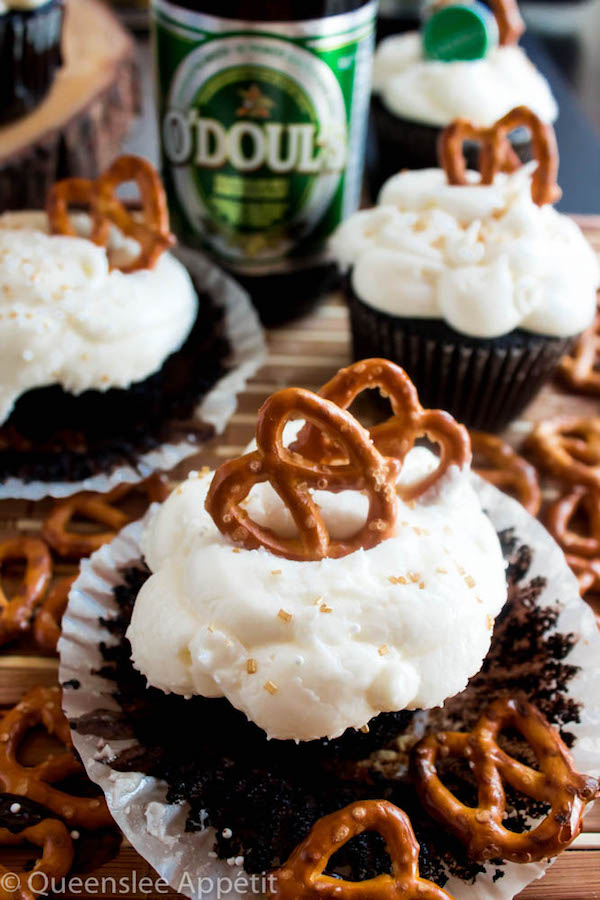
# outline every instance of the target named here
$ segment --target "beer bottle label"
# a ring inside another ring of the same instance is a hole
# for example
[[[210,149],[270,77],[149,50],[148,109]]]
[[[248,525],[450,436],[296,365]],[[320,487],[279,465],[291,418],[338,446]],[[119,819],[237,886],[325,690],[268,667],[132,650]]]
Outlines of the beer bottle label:
[[[164,0],[152,0],[164,176],[174,225],[185,242],[209,249],[225,266],[248,275],[288,270],[318,256],[332,230],[358,206],[365,145],[376,0],[352,12],[305,22],[261,23],[223,19],[188,10]]]

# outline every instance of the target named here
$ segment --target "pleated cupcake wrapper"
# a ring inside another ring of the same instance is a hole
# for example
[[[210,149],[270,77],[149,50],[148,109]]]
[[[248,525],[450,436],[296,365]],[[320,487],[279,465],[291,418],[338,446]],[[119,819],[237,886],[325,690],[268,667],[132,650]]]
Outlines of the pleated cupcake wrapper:
[[[424,406],[448,410],[459,421],[468,426],[488,431],[499,431],[521,413],[551,376],[561,358],[571,346],[572,338],[544,338],[527,340],[521,347],[518,343],[506,345],[490,343],[474,344],[467,339],[462,343],[458,334],[455,341],[433,338],[413,327],[410,321],[382,313],[368,306],[354,296],[349,296],[354,358],[360,359],[378,356],[389,358],[403,366],[418,387],[420,399]]]
[[[200,896],[193,888],[200,878],[211,879],[215,890],[207,890],[207,882],[203,882],[202,900],[217,900],[217,878],[235,879],[244,875],[242,868],[208,856],[214,845],[215,831],[209,827],[199,833],[184,833],[188,806],[166,803],[166,785],[149,775],[114,772],[106,763],[136,741],[106,741],[93,734],[73,730],[73,740],[91,779],[103,788],[113,817],[133,846],[173,888],[194,899]],[[574,635],[575,643],[567,662],[582,669],[570,683],[567,696],[581,706],[580,721],[567,726],[576,738],[572,750],[579,772],[600,776],[600,634],[592,611],[580,597],[577,581],[565,562],[564,555],[539,522],[532,518],[519,503],[473,475],[473,480],[482,504],[497,531],[513,527],[519,542],[530,546],[534,558],[526,580],[542,575],[548,583],[535,602],[541,607],[553,605],[559,597],[563,606],[556,627],[559,633]],[[60,642],[60,681],[64,684],[63,707],[71,722],[101,709],[120,710],[112,693],[115,685],[96,674],[104,663],[99,644],[113,645],[116,639],[99,621],[113,617],[118,613],[112,590],[121,582],[120,571],[139,562],[141,556],[140,541],[144,525],[143,521],[127,526],[115,540],[82,563],[81,574],[72,588]],[[495,866],[489,864],[472,885],[452,876],[445,889],[457,900],[509,900],[546,872],[548,862],[523,865],[506,863],[503,877],[494,882]],[[233,900],[241,900],[250,894],[233,891],[226,895]],[[81,686],[76,689],[69,685],[74,678]]]
[[[202,255],[179,247],[176,254],[190,272],[194,280],[225,312],[225,335],[231,348],[230,355],[226,363],[228,371],[201,400],[191,418],[199,424],[203,423],[212,426],[218,435],[223,432],[237,405],[237,397],[244,389],[247,382],[257,371],[266,359],[266,347],[263,329],[247,294],[238,284]],[[106,492],[121,483],[138,483],[156,471],[169,471],[184,460],[200,452],[200,446],[192,435],[174,443],[164,443],[151,451],[139,455],[135,465],[120,465],[111,470],[80,481],[27,481],[12,477],[0,483],[0,499],[23,499],[36,501],[48,496],[58,498],[69,496],[83,490]]]
[[[64,16],[64,3],[60,0],[52,0],[40,7],[32,10],[12,10],[0,15],[0,67],[3,77],[0,106],[0,122],[9,121],[24,115],[33,110],[44,98],[51,86],[56,72],[62,63],[61,44],[61,35]]]

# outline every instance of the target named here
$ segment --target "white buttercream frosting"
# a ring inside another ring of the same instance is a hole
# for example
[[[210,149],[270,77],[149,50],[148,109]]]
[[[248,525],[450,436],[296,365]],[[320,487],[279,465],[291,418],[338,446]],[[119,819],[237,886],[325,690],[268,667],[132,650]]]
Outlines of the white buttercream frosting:
[[[394,535],[368,551],[360,550],[343,558],[301,563],[280,558],[264,550],[236,549],[218,530],[203,506],[212,475],[189,477],[156,512],[146,528],[141,545],[152,574],[139,593],[128,632],[134,664],[154,687],[184,695],[224,696],[272,738],[306,740],[341,735],[348,727],[360,728],[382,711],[434,707],[464,688],[469,677],[478,671],[490,644],[493,622],[507,598],[504,566],[497,535],[480,507],[467,470],[452,469],[431,492],[411,507],[402,503]],[[338,494],[314,493],[332,536],[349,537],[365,520],[368,499],[355,491]],[[283,534],[293,534],[293,522],[271,486],[257,485],[247,501],[251,517]],[[401,479],[411,482],[437,464],[427,448],[415,448],[406,459]]]
[[[379,46],[375,55],[373,75],[373,88],[387,108],[397,116],[435,126],[445,126],[458,117],[466,117],[479,126],[489,126],[517,106],[526,105],[545,122],[552,122],[558,117],[558,108],[547,81],[537,70],[522,49],[515,45],[497,46],[480,60],[443,62],[426,59],[423,54],[421,35],[416,31],[386,38]]]
[[[0,423],[6,420],[18,396],[31,389],[57,383],[74,395],[89,389],[126,388],[158,371],[167,357],[184,343],[196,318],[198,300],[186,269],[171,254],[163,254],[153,270],[140,270],[127,275],[116,268],[110,272],[106,250],[81,237],[51,236],[43,212],[22,212],[0,215]],[[111,238],[111,250],[125,258],[137,254],[137,246],[115,231]],[[83,231],[89,227],[89,220],[84,215],[75,219]]]
[[[492,186],[478,186],[479,174],[468,173],[473,185],[451,187],[440,168],[403,172],[385,183],[377,207],[356,213],[340,226],[332,240],[332,251],[344,267],[351,267],[354,291],[365,303],[384,312],[401,317],[442,319],[458,332],[481,338],[498,337],[518,328],[542,335],[567,337],[583,331],[593,319],[600,276],[597,257],[574,221],[548,205],[539,208],[531,198],[530,180],[534,162],[509,175],[498,174]]]

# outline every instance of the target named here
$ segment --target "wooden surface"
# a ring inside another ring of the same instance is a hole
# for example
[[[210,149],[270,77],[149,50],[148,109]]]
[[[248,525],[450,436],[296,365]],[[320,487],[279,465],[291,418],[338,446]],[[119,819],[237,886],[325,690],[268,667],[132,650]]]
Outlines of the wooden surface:
[[[252,437],[257,408],[275,389],[292,384],[316,389],[333,374],[336,369],[350,361],[350,343],[346,310],[338,298],[328,298],[309,317],[272,331],[268,334],[269,354],[266,363],[239,399],[238,408],[223,436],[207,445],[199,456],[180,466],[174,477],[183,477],[190,469],[216,465],[231,455],[240,453]],[[523,900],[600,900],[600,803],[585,820],[584,832],[570,849],[561,856],[543,880],[532,885],[519,896]],[[20,646],[5,648],[0,654],[0,706],[15,703],[27,688],[39,683],[54,684],[57,678],[57,660],[53,657],[42,657],[27,639]],[[149,866],[126,841],[117,858],[94,873],[100,879],[109,879],[87,894],[102,897],[116,896],[111,879],[136,875],[138,888],[126,894],[132,898],[165,896],[172,899],[178,896],[173,891],[148,893],[147,883],[139,887],[141,878],[153,877]],[[40,521],[49,506],[49,502],[6,501],[0,504],[0,536],[12,533],[39,533]],[[548,386],[527,411],[524,418],[514,423],[508,433],[509,440],[518,445],[531,427],[531,423],[566,410],[567,394],[553,386]],[[600,401],[568,395],[568,411],[594,415],[600,413]],[[600,218],[579,220],[600,254]],[[56,567],[58,574],[70,573],[74,569],[63,563]],[[63,897],[81,896],[81,892],[67,893]],[[7,858],[4,852],[1,861],[6,864]]]
[[[131,38],[108,7],[97,0],[68,0],[63,37],[64,63],[46,99],[29,115],[0,128],[0,209],[37,208],[53,181],[68,175],[96,176],[113,161],[129,128],[133,116],[139,107],[135,46]]]

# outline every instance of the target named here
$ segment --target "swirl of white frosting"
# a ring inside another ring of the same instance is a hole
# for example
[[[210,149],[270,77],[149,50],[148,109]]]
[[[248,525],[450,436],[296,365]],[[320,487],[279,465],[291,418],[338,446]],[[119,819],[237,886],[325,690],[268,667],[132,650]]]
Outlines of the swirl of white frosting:
[[[397,116],[435,126],[445,126],[458,117],[466,117],[479,126],[489,126],[517,106],[526,105],[545,122],[552,122],[558,117],[558,108],[547,81],[537,70],[519,46],[507,45],[496,47],[480,60],[443,62],[426,59],[423,54],[421,35],[416,31],[390,37],[381,42],[375,54],[373,74],[373,89],[388,110]]]
[[[163,254],[154,269],[125,274],[117,269],[110,271],[106,251],[83,237],[50,236],[44,212],[22,212],[0,215],[0,342],[3,348],[0,360],[0,423],[6,421],[18,396],[33,388],[56,384],[74,395],[90,389],[126,388],[158,371],[167,357],[183,344],[195,322],[198,300],[186,268],[170,254]],[[111,238],[111,248],[125,257],[137,251],[134,244],[115,231]],[[78,227],[89,230],[89,220],[82,216],[77,219]]]
[[[597,257],[574,221],[548,205],[538,207],[531,198],[530,180],[534,162],[509,175],[499,174],[491,186],[478,186],[479,174],[469,172],[470,186],[450,186],[440,168],[403,172],[385,183],[377,207],[356,213],[341,225],[331,240],[332,251],[343,267],[352,267],[352,284],[358,297],[373,308],[400,317],[442,319],[459,333],[481,338],[495,338],[518,328],[541,335],[567,337],[583,331],[593,319],[600,276]]]
[[[272,738],[304,740],[338,736],[350,727],[360,728],[380,712],[436,706],[465,687],[468,678],[478,671],[490,644],[493,623],[507,598],[504,565],[497,536],[470,483],[470,471],[453,468],[437,487],[411,507],[402,503],[394,536],[368,551],[360,550],[344,558],[302,563],[279,558],[265,550],[237,550],[217,529],[203,505],[212,475],[189,477],[152,517],[143,535],[142,547],[152,575],[139,592],[127,636],[131,642],[133,663],[155,687],[185,695],[224,696]],[[366,518],[367,498],[353,491],[337,495],[314,493],[332,535],[350,536]],[[271,487],[263,484],[256,486],[247,503],[252,517],[282,533],[293,534],[292,519]],[[437,464],[425,447],[412,450],[403,468],[402,480],[411,482]]]

